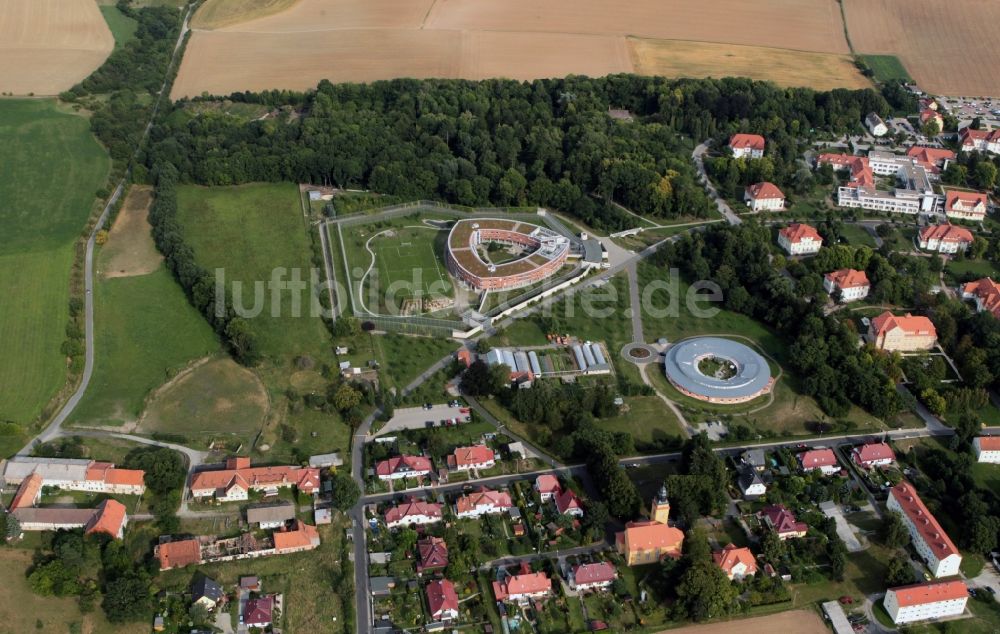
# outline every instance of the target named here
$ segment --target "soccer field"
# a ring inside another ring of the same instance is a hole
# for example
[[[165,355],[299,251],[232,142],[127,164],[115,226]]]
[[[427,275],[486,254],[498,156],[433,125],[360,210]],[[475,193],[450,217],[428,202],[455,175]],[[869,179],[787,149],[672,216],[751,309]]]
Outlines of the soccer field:
[[[398,307],[405,300],[439,296],[452,297],[453,287],[444,262],[443,250],[447,232],[428,228],[401,228],[374,237],[368,245],[375,254],[375,268],[378,274],[377,282],[369,277],[368,283],[378,289],[380,306],[394,305]]]

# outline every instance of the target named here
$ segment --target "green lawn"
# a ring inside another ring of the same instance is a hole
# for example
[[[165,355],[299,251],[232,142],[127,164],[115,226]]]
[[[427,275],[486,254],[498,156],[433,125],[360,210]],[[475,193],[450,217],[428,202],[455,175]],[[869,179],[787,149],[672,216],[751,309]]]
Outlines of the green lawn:
[[[876,81],[883,82],[897,80],[908,82],[913,81],[900,59],[893,55],[859,55],[868,65],[874,73],[874,77]]]
[[[0,419],[25,424],[36,418],[66,380],[65,355],[60,351],[68,319],[69,281],[74,255],[73,243],[80,235],[95,204],[95,193],[106,182],[111,160],[91,134],[88,119],[61,111],[52,100],[1,100],[0,109],[0,217],[4,229],[0,234],[0,297],[4,297],[0,321]]]
[[[850,245],[857,247],[866,246],[873,249],[876,248],[875,240],[867,230],[860,226],[848,224],[843,224],[841,231],[842,237],[847,240]]]
[[[136,419],[142,411],[145,399],[150,392],[191,361],[219,351],[218,339],[207,323],[188,302],[182,290],[162,265],[152,274],[100,280],[96,289],[95,341],[97,351],[94,374],[84,398],[74,412],[71,421],[82,424],[119,424]]]
[[[976,260],[970,259],[964,259],[958,260],[952,259],[948,263],[945,269],[946,274],[950,274],[953,279],[957,283],[968,278],[973,278],[977,279],[985,277],[992,277],[996,280],[1000,275],[1000,271],[989,260],[983,259]]]
[[[669,437],[683,437],[683,431],[680,423],[659,397],[655,396],[644,396],[640,397],[631,397],[626,400],[629,411],[615,417],[596,421],[596,427],[614,432],[623,431],[630,434],[638,447],[659,441]]]
[[[122,13],[115,5],[103,5],[99,7],[112,33],[115,40],[115,48],[119,47],[129,40],[133,38],[138,26],[138,22]]]
[[[281,291],[276,305],[271,304],[275,294],[269,285],[273,277],[288,282],[296,273],[304,283],[310,279],[312,253],[309,230],[303,221],[296,185],[284,183],[211,188],[187,186],[178,189],[178,219],[182,225],[187,243],[193,248],[198,263],[210,270],[223,269],[225,276],[227,296],[235,296],[234,281],[243,283],[240,296],[251,326],[257,337],[261,351],[270,361],[279,361],[306,354],[325,360],[329,357],[329,335],[320,317],[310,315],[310,294],[308,290],[297,293]]]

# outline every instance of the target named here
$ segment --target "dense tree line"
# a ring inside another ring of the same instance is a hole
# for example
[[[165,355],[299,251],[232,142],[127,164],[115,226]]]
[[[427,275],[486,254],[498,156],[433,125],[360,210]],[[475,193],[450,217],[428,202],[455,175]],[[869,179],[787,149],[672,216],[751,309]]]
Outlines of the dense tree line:
[[[166,76],[173,49],[180,31],[182,15],[177,9],[164,6],[133,8],[130,0],[119,0],[117,6],[127,16],[137,21],[135,36],[114,49],[105,62],[89,76],[60,97],[67,101],[78,102],[92,111],[91,128],[115,160],[128,160],[142,136],[144,127],[150,116],[154,101],[151,96],[158,94]]]
[[[794,136],[854,130],[868,111],[887,109],[884,99],[872,91],[785,89],[746,80],[675,80],[621,75],[598,79],[578,77],[530,82],[439,80],[396,80],[362,85],[321,83],[316,91],[306,94],[279,91],[230,95],[232,100],[299,107],[301,116],[247,122],[221,113],[194,113],[182,107],[161,122],[148,163],[172,162],[182,181],[213,185],[286,180],[366,188],[405,198],[436,198],[467,205],[542,205],[573,212],[600,229],[628,227],[635,221],[612,203],[662,218],[709,215],[710,205],[693,175],[688,137],[700,140],[741,130],[766,133],[784,163],[794,165]],[[627,108],[636,118],[631,122],[616,121],[607,115],[611,107]]]
[[[675,266],[690,280],[712,280],[721,287],[724,298],[723,307],[748,315],[772,327],[792,342],[787,361],[804,379],[803,390],[814,397],[826,413],[832,416],[844,416],[853,402],[882,418],[892,417],[901,405],[894,383],[885,371],[885,361],[879,353],[857,346],[857,333],[847,324],[822,313],[821,302],[803,296],[791,280],[780,273],[771,263],[771,235],[767,227],[745,224],[735,227],[714,225],[703,232],[688,234],[676,243],[666,246],[656,256],[661,264]]]
[[[165,533],[175,532],[180,524],[175,512],[181,501],[181,491],[187,476],[187,469],[181,454],[171,449],[160,447],[140,447],[128,453],[123,462],[124,468],[137,469],[145,472],[144,480],[151,497],[150,510],[156,518],[159,529]]]
[[[690,526],[700,517],[719,514],[724,510],[728,499],[725,488],[722,484],[729,480],[724,462],[712,449],[706,434],[702,433],[685,442],[682,452],[682,460],[678,474],[668,476],[665,482],[672,506],[683,521]]]

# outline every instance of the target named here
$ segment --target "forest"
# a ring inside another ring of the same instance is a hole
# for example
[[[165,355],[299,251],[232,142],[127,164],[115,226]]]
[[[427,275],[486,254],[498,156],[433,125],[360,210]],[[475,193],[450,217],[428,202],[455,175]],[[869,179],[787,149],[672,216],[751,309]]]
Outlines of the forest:
[[[707,217],[712,207],[697,181],[690,155],[696,143],[740,131],[763,133],[780,151],[773,158],[785,165],[797,139],[858,129],[866,112],[888,110],[885,100],[873,90],[818,92],[807,89],[788,89],[743,79],[685,80],[620,75],[597,79],[581,77],[535,81],[393,80],[363,85],[322,82],[314,92],[239,93],[228,96],[232,101],[295,107],[294,114],[247,121],[219,111],[188,108],[184,101],[160,117],[146,161],[150,168],[167,161],[175,166],[181,183],[226,185],[257,181],[309,182],[372,190],[399,197],[439,199],[463,205],[540,205],[572,213],[600,230],[615,230],[632,226],[636,220],[610,203],[656,218]],[[629,110],[633,120],[623,122],[608,115],[611,108]]]

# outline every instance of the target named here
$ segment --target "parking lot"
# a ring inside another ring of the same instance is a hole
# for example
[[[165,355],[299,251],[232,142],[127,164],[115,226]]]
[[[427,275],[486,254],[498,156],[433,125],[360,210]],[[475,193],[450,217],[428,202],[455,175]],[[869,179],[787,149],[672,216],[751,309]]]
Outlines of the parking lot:
[[[461,422],[465,422],[469,415],[464,404],[457,406],[450,406],[446,404],[434,405],[429,409],[422,407],[400,408],[395,410],[394,416],[383,427],[372,435],[379,436],[406,429],[423,429],[428,427],[428,421],[432,422],[434,427],[443,425],[442,421],[446,420],[457,419]]]
[[[829,518],[833,518],[836,524],[836,530],[838,535],[845,544],[849,553],[864,551],[865,547],[854,532],[853,528],[844,517],[840,506],[831,501],[823,501],[819,506],[823,513]]]

